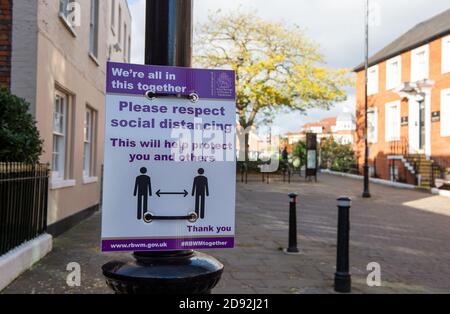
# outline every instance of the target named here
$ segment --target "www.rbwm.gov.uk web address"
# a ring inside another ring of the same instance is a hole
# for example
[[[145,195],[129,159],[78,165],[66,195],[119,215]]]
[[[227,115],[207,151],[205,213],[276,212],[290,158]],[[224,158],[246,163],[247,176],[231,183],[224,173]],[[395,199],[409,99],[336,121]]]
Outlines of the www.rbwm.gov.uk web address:
[[[112,249],[143,249],[162,248],[160,249],[168,248],[168,242],[160,242],[158,243],[133,243],[111,244]],[[181,247],[218,247],[218,246],[222,247],[227,245],[227,241],[207,241],[202,240],[198,241],[182,241],[180,244]]]

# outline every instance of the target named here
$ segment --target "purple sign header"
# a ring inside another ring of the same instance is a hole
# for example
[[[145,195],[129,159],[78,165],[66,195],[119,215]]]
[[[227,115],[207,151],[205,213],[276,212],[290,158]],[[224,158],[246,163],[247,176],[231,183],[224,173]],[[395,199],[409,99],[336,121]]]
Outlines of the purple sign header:
[[[235,100],[235,75],[234,71],[226,70],[215,70],[162,66],[141,65],[133,64],[108,62],[107,69],[107,83],[106,92],[118,94],[143,95],[148,91],[158,94],[188,95],[195,92],[200,98],[213,99],[220,99]]]
[[[194,238],[178,238],[156,239],[102,239],[102,251],[107,252],[141,251],[163,251],[167,250],[206,249],[211,249],[234,248],[234,237],[226,236],[221,237]]]

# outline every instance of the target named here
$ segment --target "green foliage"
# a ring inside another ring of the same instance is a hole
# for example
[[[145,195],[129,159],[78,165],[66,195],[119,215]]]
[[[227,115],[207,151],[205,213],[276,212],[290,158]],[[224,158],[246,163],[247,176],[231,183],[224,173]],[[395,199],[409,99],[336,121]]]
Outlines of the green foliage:
[[[346,145],[337,143],[332,137],[325,139],[323,139],[320,145],[320,150],[321,166],[325,168],[340,172],[350,172],[356,164],[356,160],[355,153],[351,145]]]
[[[29,104],[24,100],[11,94],[7,89],[1,88],[0,91],[0,161],[5,162],[19,162],[34,163],[38,162],[40,154],[42,153],[42,147],[43,141],[41,140],[32,115],[28,112],[29,108]]]
[[[306,164],[306,142],[304,141],[300,141],[294,145],[292,156],[293,154],[293,160],[298,159],[298,162],[299,166],[293,165],[297,168],[300,168]]]

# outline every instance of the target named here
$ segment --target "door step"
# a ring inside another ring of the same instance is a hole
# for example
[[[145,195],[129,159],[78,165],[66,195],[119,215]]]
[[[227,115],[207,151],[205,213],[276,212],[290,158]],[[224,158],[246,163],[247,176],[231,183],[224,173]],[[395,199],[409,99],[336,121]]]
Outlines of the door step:
[[[433,167],[434,161],[428,157],[424,154],[410,154],[404,157],[408,162],[414,168],[418,183],[418,188],[424,188],[428,189],[435,186],[434,182],[434,178],[439,177],[440,173],[436,172],[437,170]]]

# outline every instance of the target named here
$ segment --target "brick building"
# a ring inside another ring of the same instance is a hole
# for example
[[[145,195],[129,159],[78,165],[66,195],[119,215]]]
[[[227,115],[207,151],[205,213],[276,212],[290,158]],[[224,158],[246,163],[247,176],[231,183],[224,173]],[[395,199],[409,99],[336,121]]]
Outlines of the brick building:
[[[395,40],[369,59],[368,82],[368,122],[369,162],[372,175],[380,178],[420,185],[424,187],[433,186],[436,178],[445,177],[445,171],[450,165],[450,9],[419,24]],[[357,156],[360,167],[364,164],[364,103],[365,81],[364,65],[354,68],[357,75]]]
[[[289,153],[291,153],[295,144],[301,141],[306,141],[306,133],[316,133],[319,142],[323,139],[332,137],[337,143],[354,145],[355,141],[355,137],[356,123],[354,115],[348,112],[344,112],[335,117],[325,118],[319,121],[306,123],[302,126],[300,132],[289,132],[284,136],[285,140],[284,144],[287,148]]]
[[[10,87],[11,67],[11,38],[12,26],[11,22],[12,18],[12,5],[11,0],[0,0],[0,86],[8,88]]]

